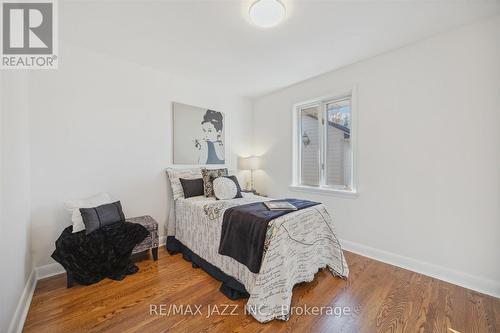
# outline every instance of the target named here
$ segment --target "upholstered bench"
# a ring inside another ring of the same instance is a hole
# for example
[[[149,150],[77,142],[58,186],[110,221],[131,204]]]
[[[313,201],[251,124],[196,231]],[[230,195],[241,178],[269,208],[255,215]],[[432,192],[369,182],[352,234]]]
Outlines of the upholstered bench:
[[[150,234],[143,242],[139,244],[133,249],[132,254],[139,253],[151,249],[154,261],[158,260],[158,248],[159,244],[158,227],[158,223],[150,216],[139,216],[141,217],[128,218],[125,222],[135,223],[139,224],[145,227],[150,233]]]

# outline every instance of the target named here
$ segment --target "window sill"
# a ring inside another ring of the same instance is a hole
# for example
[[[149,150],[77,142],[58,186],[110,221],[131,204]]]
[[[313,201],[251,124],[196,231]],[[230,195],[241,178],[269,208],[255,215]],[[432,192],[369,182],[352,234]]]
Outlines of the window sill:
[[[347,198],[359,198],[359,192],[346,190],[334,189],[316,187],[312,186],[300,185],[290,185],[289,188],[291,191],[318,194],[333,196]]]

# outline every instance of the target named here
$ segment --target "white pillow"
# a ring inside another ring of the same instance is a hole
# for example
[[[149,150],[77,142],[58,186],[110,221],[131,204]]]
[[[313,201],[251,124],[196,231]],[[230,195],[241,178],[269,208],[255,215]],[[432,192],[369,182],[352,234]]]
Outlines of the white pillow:
[[[170,185],[172,192],[173,199],[174,201],[179,198],[184,198],[184,194],[182,186],[179,179],[182,178],[187,179],[191,179],[202,178],[201,169],[199,168],[183,169],[167,168],[167,173],[170,181]]]
[[[72,215],[71,219],[73,224],[73,233],[85,230],[85,226],[81,215],[79,209],[82,208],[90,208],[98,206],[105,204],[111,203],[111,199],[108,193],[100,193],[91,197],[75,200],[66,201],[64,204],[68,212]]]
[[[220,200],[234,199],[236,196],[238,192],[238,190],[235,182],[229,178],[225,177],[219,177],[213,180],[213,189],[215,197]]]

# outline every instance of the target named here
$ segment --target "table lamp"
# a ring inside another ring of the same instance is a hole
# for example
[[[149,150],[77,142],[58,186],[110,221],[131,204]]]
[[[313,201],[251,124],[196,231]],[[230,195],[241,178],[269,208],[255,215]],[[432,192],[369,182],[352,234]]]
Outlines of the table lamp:
[[[240,157],[239,162],[239,169],[242,170],[250,170],[251,173],[250,178],[250,191],[254,191],[253,176],[253,171],[259,169],[260,167],[260,160],[259,158],[254,156],[249,156],[251,157]]]

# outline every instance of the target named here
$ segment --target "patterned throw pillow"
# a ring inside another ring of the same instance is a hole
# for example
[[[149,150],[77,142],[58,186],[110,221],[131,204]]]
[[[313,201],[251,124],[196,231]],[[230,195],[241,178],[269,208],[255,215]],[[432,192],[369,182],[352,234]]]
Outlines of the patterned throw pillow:
[[[208,169],[203,168],[201,171],[204,184],[204,193],[206,197],[209,197],[214,196],[213,187],[213,181],[215,178],[228,175],[228,172],[226,168],[218,169]]]

